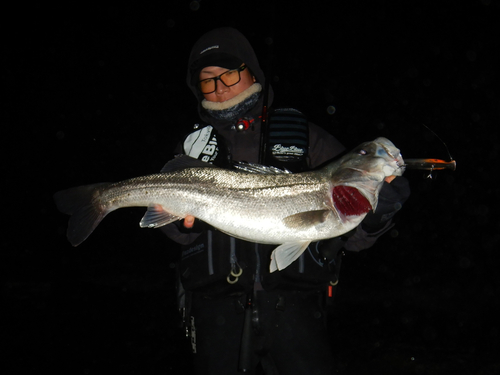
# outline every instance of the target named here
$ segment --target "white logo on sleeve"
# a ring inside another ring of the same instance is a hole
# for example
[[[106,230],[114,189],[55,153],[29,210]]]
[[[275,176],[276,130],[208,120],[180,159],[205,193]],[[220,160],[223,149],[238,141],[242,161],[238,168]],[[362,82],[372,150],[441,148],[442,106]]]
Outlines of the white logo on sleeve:
[[[186,155],[190,156],[197,159],[207,162],[212,163],[215,159],[218,154],[218,149],[216,136],[212,134],[213,126],[207,126],[192,133],[185,139],[184,144],[184,148]]]

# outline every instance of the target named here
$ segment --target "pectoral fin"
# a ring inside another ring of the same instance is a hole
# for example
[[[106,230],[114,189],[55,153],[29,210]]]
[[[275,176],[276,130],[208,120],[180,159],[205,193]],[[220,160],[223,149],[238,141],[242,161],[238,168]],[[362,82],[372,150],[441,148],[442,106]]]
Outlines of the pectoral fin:
[[[146,213],[143,217],[140,223],[140,227],[145,228],[143,227],[152,228],[157,228],[168,224],[178,220],[181,220],[182,218],[171,214],[165,211],[162,206],[157,204],[154,204],[149,206]]]
[[[332,212],[329,210],[317,210],[315,211],[310,211],[298,213],[287,217],[283,219],[285,225],[290,228],[295,229],[306,229],[312,226],[322,223],[327,220],[328,216]]]
[[[274,249],[271,255],[270,271],[271,273],[277,270],[281,270],[285,268],[298,258],[306,249],[310,243],[310,241],[299,241],[301,242],[286,243],[281,245]]]

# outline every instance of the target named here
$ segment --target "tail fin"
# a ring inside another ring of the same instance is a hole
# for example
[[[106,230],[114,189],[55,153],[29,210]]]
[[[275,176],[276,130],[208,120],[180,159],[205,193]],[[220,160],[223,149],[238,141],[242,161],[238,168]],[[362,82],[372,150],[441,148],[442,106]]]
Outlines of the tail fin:
[[[72,188],[54,193],[54,199],[58,209],[63,213],[71,215],[68,225],[67,233],[67,237],[69,241],[73,246],[77,246],[85,240],[93,231],[101,221],[111,210],[104,210],[97,199],[100,191],[109,184],[107,183],[100,183],[98,184],[88,185]]]

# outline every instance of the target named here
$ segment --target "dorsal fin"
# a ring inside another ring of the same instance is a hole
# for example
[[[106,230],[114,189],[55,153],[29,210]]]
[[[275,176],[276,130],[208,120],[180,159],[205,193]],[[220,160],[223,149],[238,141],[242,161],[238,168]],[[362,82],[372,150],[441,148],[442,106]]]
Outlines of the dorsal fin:
[[[238,170],[239,170],[251,173],[262,174],[291,174],[291,172],[286,169],[281,169],[271,166],[267,166],[255,163],[243,162],[236,162],[232,165]]]

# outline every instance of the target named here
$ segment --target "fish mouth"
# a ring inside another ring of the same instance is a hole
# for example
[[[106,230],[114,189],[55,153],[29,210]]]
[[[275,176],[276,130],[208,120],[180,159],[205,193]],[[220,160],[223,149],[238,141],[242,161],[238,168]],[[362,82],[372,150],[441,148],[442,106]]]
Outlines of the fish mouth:
[[[382,147],[389,156],[399,165],[399,161],[400,163],[402,160],[402,156],[399,152],[398,155],[394,155],[389,148],[389,147],[383,144],[381,144]]]
[[[386,145],[382,144],[381,145],[384,150],[385,150],[388,155],[394,159],[396,159],[396,158],[389,149]]]
[[[382,147],[391,159],[392,158],[396,165],[396,169],[402,173],[406,170],[406,166],[403,159],[401,154],[398,149],[398,154],[396,155],[393,154],[387,145],[383,144],[381,144]]]

